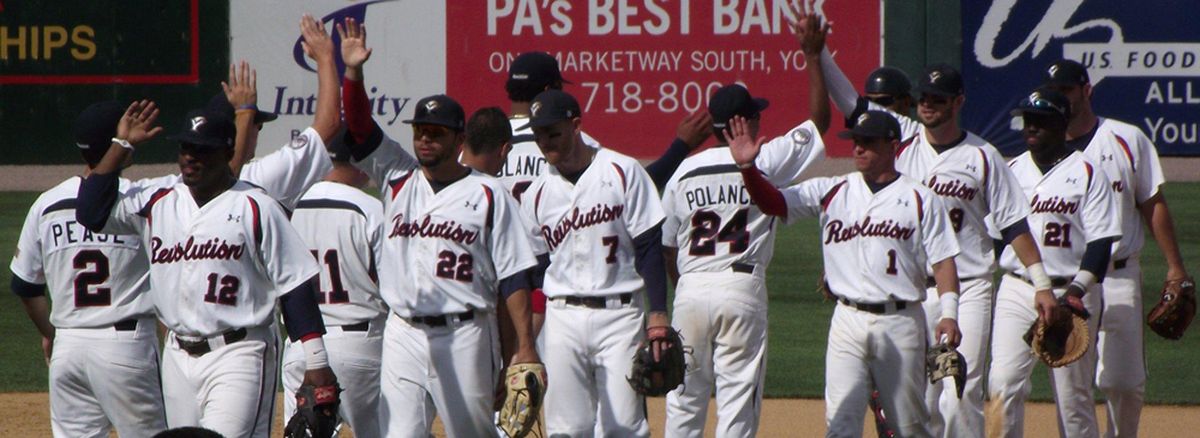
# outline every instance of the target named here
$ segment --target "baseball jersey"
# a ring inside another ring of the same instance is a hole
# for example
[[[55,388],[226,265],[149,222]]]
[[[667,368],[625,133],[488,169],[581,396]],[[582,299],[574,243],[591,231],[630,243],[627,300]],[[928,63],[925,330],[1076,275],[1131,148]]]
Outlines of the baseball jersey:
[[[1083,153],[1088,160],[1102,169],[1112,185],[1118,207],[1121,213],[1121,239],[1113,244],[1114,259],[1124,259],[1139,253],[1145,241],[1145,231],[1138,206],[1155,195],[1165,180],[1155,147],[1147,136],[1136,126],[1112,119],[1100,118],[1097,131]]]
[[[660,199],[649,175],[636,160],[611,150],[602,148],[597,151],[592,161],[575,183],[571,183],[551,166],[532,183],[521,206],[549,253],[550,263],[545,275],[543,291],[547,297],[568,296],[599,296],[633,292],[644,288],[644,282],[635,267],[635,247],[633,239],[662,222],[664,215]]]
[[[53,304],[49,320],[56,328],[93,328],[110,326],[122,320],[153,316],[153,304],[148,294],[148,260],[138,236],[94,233],[77,223],[75,217],[76,196],[82,177],[71,177],[40,195],[27,213],[10,267],[12,273],[28,283],[46,284]],[[119,192],[129,190],[129,180],[120,179]]]
[[[899,114],[888,108],[866,99],[862,98],[862,101],[866,103],[867,110],[874,110],[886,112],[894,117],[898,121],[901,131],[901,135],[900,140],[903,145],[907,145],[914,141],[923,130],[923,126],[920,122],[906,114]]]
[[[679,273],[727,271],[735,262],[766,267],[772,258],[774,237],[774,218],[761,212],[753,203],[728,147],[715,147],[707,149],[684,160],[664,188],[662,203],[665,215],[662,232],[664,246],[686,249],[678,253],[676,262]],[[824,144],[814,124],[808,121],[764,144],[755,163],[773,185],[786,186],[798,179],[801,173],[824,157]]]
[[[526,227],[520,219],[516,202],[497,179],[472,170],[464,177],[436,192],[418,165],[416,159],[390,138],[385,138],[372,154],[356,164],[382,184],[385,224],[379,284],[382,297],[394,312],[405,317],[459,313],[475,309],[491,309],[495,307],[499,282],[537,264]]]
[[[993,223],[1001,229],[1007,228],[1028,216],[1028,206],[1017,182],[1002,155],[989,143],[972,133],[966,131],[963,141],[938,154],[922,129],[913,142],[900,151],[895,167],[902,173],[921,181],[941,198],[948,211],[951,226],[961,250],[955,261],[960,279],[976,278],[991,275],[995,265],[994,245],[985,225],[985,219],[990,215]]]
[[[545,158],[536,143],[534,135],[531,127],[525,127],[529,122],[529,118],[524,116],[510,118],[510,123],[512,127],[512,137],[510,141],[512,148],[509,153],[498,178],[517,201],[522,201],[522,196],[534,179],[543,173],[547,165]],[[594,148],[600,148],[599,143],[586,133],[581,133],[584,143]]]
[[[273,317],[277,298],[311,279],[319,270],[306,245],[289,222],[284,209],[261,189],[239,180],[232,187],[199,207],[187,186],[180,184],[155,190],[131,190],[121,194],[110,213],[104,228],[105,232],[139,235],[149,257],[151,294],[161,320],[172,331],[187,336],[212,336],[232,329],[268,325]]]
[[[1053,277],[1073,277],[1078,271],[1087,244],[1101,238],[1121,238],[1120,211],[1109,181],[1103,171],[1099,171],[1077,150],[1064,158],[1044,175],[1028,151],[1013,160],[1010,166],[1030,204],[1029,227],[1040,251],[1047,274]],[[1001,255],[1001,267],[1018,275],[1025,275],[1025,268],[1009,245]]]
[[[317,300],[326,325],[350,325],[382,317],[387,310],[379,293],[376,277],[376,262],[381,258],[383,210],[381,202],[358,189],[341,183],[325,181],[316,184],[303,195],[292,215],[292,223],[321,267]]]
[[[788,210],[787,221],[802,217],[819,216],[822,236],[825,277],[832,292],[851,301],[866,303],[880,303],[888,301],[921,301],[925,299],[926,267],[957,255],[960,249],[951,231],[948,214],[941,199],[916,179],[903,175],[877,192],[872,192],[859,172],[840,177],[811,179],[783,190]]]

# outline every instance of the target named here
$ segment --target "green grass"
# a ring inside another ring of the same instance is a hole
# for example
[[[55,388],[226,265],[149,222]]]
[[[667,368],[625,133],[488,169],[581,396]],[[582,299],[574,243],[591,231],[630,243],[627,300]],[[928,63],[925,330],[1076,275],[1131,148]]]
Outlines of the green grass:
[[[824,350],[832,304],[824,302],[815,289],[821,263],[816,220],[807,220],[781,229],[776,244],[776,255],[767,275],[770,300],[769,343],[766,396],[822,398],[824,381]],[[1150,376],[1147,383],[1146,400],[1151,403],[1200,404],[1200,380],[1194,379],[1200,372],[1200,329],[1194,329],[1181,341],[1171,343],[1149,332],[1146,337],[1146,353]],[[33,326],[27,319],[17,298],[9,293],[1,293],[0,298],[0,373],[0,392],[47,390],[46,368],[41,358],[39,338]],[[1198,274],[1195,262],[1200,260],[1200,222],[1193,219],[1200,215],[1200,184],[1171,183],[1165,187],[1175,219],[1179,243],[1192,274]],[[35,193],[0,193],[0,260],[10,260],[25,212],[36,197]],[[1143,251],[1142,262],[1146,288],[1145,301],[1147,310],[1157,301],[1157,291],[1165,270],[1161,253],[1152,240]],[[1050,400],[1045,367],[1034,370],[1034,399]],[[3,268],[0,278],[4,285],[9,284],[9,271]]]

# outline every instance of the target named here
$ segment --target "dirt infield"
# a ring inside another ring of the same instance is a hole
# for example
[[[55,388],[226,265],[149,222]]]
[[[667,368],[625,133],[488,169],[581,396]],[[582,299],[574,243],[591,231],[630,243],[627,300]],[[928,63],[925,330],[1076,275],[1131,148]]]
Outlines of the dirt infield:
[[[824,403],[820,400],[798,399],[765,399],[759,437],[796,437],[819,436],[824,433]],[[0,419],[0,436],[50,436],[48,397],[47,393],[6,393],[0,396],[0,412],[8,412],[4,419]],[[1150,437],[1180,436],[1181,431],[1200,430],[1200,407],[1150,406],[1143,411],[1140,435]],[[1032,438],[1057,436],[1053,405],[1039,403],[1028,406],[1026,416],[1026,436]],[[663,436],[664,398],[653,398],[648,404],[653,436]],[[715,426],[715,408],[710,405],[707,430],[710,437]],[[864,436],[871,437],[875,436],[873,424],[864,423]],[[274,436],[282,436],[278,413]],[[1101,424],[1105,421],[1103,406],[1098,406]],[[439,427],[434,434],[439,437],[444,436]],[[277,409],[281,409],[282,403],[276,403]]]

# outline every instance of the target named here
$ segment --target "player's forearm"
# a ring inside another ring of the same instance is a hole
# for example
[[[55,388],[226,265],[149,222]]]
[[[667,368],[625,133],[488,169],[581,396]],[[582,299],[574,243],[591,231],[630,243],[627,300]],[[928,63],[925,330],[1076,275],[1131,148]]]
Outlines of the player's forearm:
[[[1175,233],[1173,222],[1167,203],[1161,192],[1139,206],[1139,210],[1163,254],[1167,267],[1167,279],[1179,279],[1187,277],[1187,271],[1182,259]]]
[[[945,294],[950,292],[957,293],[960,289],[959,279],[955,262],[953,256],[932,265],[935,280],[937,284],[937,288],[939,295]]]
[[[678,285],[679,274],[677,264],[677,260],[678,249],[673,247],[663,246],[662,250],[663,250],[664,263],[667,274],[672,284]]]
[[[115,172],[99,173],[94,172],[81,182],[77,195],[77,201],[75,213],[77,222],[93,232],[101,232],[105,226],[111,213],[119,198],[119,173]],[[117,145],[113,148],[122,148]],[[112,154],[111,148],[109,154]]]
[[[661,243],[661,222],[635,238],[635,261],[636,269],[643,279],[648,300],[650,312],[660,312],[665,313],[667,308],[667,294],[665,268]]]
[[[123,147],[115,142],[110,145],[108,150],[97,165],[91,171],[92,174],[119,174],[124,164],[129,158],[129,156],[133,154],[133,150]]]
[[[1030,232],[1025,232],[1017,235],[1011,240],[1010,244],[1021,263],[1025,266],[1029,266],[1043,262],[1040,253]]]
[[[763,213],[774,216],[786,217],[787,213],[786,201],[781,191],[769,182],[761,172],[754,166],[740,170],[748,193],[757,206]]]
[[[378,129],[371,115],[370,105],[363,81],[359,79],[353,79],[347,74],[341,90],[347,128],[353,140],[351,147],[360,146],[366,144],[374,132]]]
[[[240,175],[243,165],[251,160],[254,155],[255,151],[257,135],[258,131],[254,125],[253,121],[257,112],[255,109],[238,109],[235,114],[235,122],[236,132],[233,156],[229,162],[229,166],[234,176]]]
[[[319,336],[325,334],[325,328],[320,310],[315,298],[314,281],[309,280],[280,297],[279,301],[287,334],[292,341],[300,341],[315,335]]]
[[[512,337],[509,342],[512,346],[510,350],[504,353],[504,359],[506,363],[515,357],[522,361],[530,359],[521,360],[521,358],[535,353],[532,323],[532,313],[530,307],[530,298],[528,289],[521,289],[510,295],[504,300],[508,318],[511,322]],[[502,348],[506,346],[502,339]],[[503,327],[501,332],[503,336]]]
[[[839,112],[848,117],[855,111],[859,95],[857,91],[833,58],[827,48],[821,52],[821,63],[820,67],[826,81],[830,97],[838,108]]]
[[[336,66],[334,59],[331,55],[318,62],[317,70],[319,83],[317,105],[317,110],[313,126],[324,142],[329,142],[337,132],[340,126],[339,89],[339,84]]]
[[[831,114],[827,87],[824,73],[821,64],[822,56],[806,56],[809,84],[809,100],[810,118],[816,126],[820,134],[827,132],[830,125]]]
[[[53,339],[55,335],[55,329],[49,320],[49,300],[44,296],[27,298],[22,297],[21,302],[26,313],[43,337]]]
[[[687,156],[691,148],[683,139],[676,138],[669,146],[660,158],[644,168],[650,176],[657,190],[661,191],[678,167]]]
[[[516,341],[515,330],[513,326],[513,320],[510,315],[506,300],[498,300],[496,310],[498,327],[503,364],[506,366],[511,363],[511,359],[515,353],[515,345]]]
[[[1103,283],[1111,257],[1111,250],[1114,242],[1114,238],[1104,238],[1092,242],[1088,242],[1080,264],[1079,270],[1069,286],[1068,292],[1080,296],[1084,295],[1094,284]]]

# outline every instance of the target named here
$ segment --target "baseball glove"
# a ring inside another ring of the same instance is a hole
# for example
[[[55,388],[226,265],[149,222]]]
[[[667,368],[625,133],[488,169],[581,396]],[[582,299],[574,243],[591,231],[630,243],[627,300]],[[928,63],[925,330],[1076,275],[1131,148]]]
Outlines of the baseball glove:
[[[640,394],[648,396],[663,396],[683,383],[685,367],[684,349],[680,335],[672,327],[652,327],[647,330],[647,338],[638,348],[633,358],[632,375],[627,378],[634,390]],[[655,362],[653,346],[657,343],[666,343],[661,353],[659,360]]]
[[[523,363],[509,366],[506,372],[504,384],[506,395],[499,413],[498,426],[509,438],[521,438],[530,433],[538,422],[546,386],[546,374],[545,367],[539,363]]]
[[[297,411],[287,422],[284,433],[284,438],[331,438],[340,422],[337,412],[340,402],[339,395],[341,388],[336,385],[331,385],[318,387],[306,384],[301,386],[296,393]]]
[[[1034,354],[1047,365],[1053,368],[1069,365],[1079,359],[1087,352],[1091,341],[1086,319],[1091,315],[1079,304],[1072,304],[1064,297],[1059,299],[1059,305],[1054,308],[1049,323],[1044,323],[1039,319],[1033,324],[1025,336],[1025,340],[1032,348]]]
[[[945,377],[952,377],[956,386],[958,398],[962,398],[967,371],[967,364],[964,356],[954,348],[945,343],[940,343],[928,349],[927,356],[927,372],[931,383],[936,383]]]
[[[1196,314],[1195,282],[1190,278],[1165,282],[1160,301],[1150,312],[1147,317],[1147,323],[1154,332],[1167,339],[1174,340],[1180,340]]]

